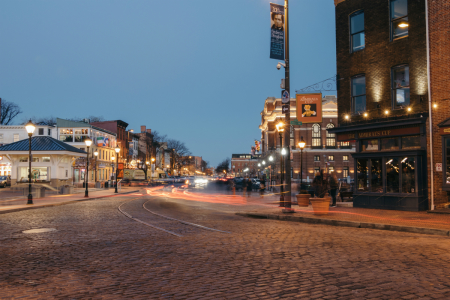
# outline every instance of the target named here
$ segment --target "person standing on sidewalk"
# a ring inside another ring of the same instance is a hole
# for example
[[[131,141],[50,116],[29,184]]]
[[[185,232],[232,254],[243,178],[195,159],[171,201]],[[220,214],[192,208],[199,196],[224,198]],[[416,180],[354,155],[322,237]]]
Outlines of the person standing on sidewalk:
[[[260,194],[262,198],[265,188],[265,180],[263,176],[260,181]]]
[[[251,195],[253,182],[252,184],[252,181],[250,177],[247,182],[247,197],[250,197]]]
[[[332,207],[336,207],[336,194],[338,185],[337,178],[335,172],[332,172],[330,178],[329,177],[330,192],[332,199]]]
[[[314,196],[316,197],[320,197],[321,192],[322,188],[322,178],[320,172],[316,172],[315,177],[312,184],[313,186],[314,192]]]

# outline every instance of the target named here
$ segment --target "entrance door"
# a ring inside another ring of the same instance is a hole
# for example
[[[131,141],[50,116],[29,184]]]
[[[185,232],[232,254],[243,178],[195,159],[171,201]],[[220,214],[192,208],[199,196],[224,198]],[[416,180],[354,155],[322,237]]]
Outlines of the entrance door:
[[[75,182],[79,182],[80,180],[80,176],[79,169],[74,169],[74,180]]]

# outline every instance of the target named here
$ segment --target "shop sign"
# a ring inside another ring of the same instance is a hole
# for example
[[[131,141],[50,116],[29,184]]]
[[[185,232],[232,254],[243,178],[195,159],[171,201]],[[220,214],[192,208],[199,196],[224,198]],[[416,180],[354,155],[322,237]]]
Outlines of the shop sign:
[[[442,172],[442,163],[436,163],[436,171],[438,172]]]
[[[447,128],[440,128],[440,134],[442,135],[446,135],[450,134],[450,127],[445,127]]]
[[[386,129],[374,131],[361,131],[356,134],[354,133],[343,133],[337,134],[337,141],[343,141],[359,139],[375,138],[384,137],[403,135],[419,134],[421,129],[417,126],[418,127],[400,128],[390,129]]]
[[[322,123],[322,93],[312,93],[310,94],[296,94],[296,112],[298,121],[304,123]]]

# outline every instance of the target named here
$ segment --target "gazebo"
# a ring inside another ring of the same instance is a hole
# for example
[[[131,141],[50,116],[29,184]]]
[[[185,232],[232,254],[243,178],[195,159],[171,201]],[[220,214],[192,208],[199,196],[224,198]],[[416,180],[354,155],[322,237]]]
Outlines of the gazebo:
[[[48,136],[33,136],[31,143],[31,148],[32,160],[31,164],[32,182],[46,183],[54,187],[57,187],[63,184],[72,184],[72,165],[77,157],[86,157],[87,153],[84,151]],[[29,155],[29,140],[25,139],[20,141],[8,144],[0,147],[0,155],[7,159],[11,164],[11,186],[21,182],[28,182],[28,173],[29,165],[28,161]]]

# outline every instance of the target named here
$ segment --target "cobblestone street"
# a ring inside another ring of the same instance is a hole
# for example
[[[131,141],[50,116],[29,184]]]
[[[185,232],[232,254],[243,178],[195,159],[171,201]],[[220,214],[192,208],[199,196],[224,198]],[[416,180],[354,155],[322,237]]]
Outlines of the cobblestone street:
[[[448,272],[450,265],[450,239],[446,237],[384,231],[245,218],[233,213],[243,208],[237,206],[131,195],[10,213],[0,215],[0,299],[20,298],[57,299],[243,299],[446,299],[450,299],[450,276]],[[226,232],[213,231],[187,225],[155,215],[149,211]],[[150,227],[127,217],[118,210],[119,205],[126,214],[143,222],[181,235],[181,237]],[[39,228],[55,228],[53,232],[26,234],[21,231]]]

